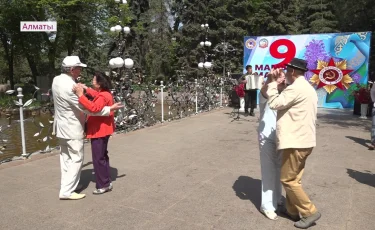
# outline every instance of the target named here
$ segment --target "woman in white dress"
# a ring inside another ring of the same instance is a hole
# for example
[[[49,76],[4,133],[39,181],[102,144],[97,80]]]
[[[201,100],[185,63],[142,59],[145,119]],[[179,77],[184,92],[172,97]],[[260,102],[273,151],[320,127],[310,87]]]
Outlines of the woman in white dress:
[[[276,142],[276,125],[277,111],[270,109],[267,102],[267,85],[271,79],[267,79],[259,94],[259,99],[260,117],[258,130],[258,134],[260,154],[261,171],[262,189],[262,194],[260,211],[268,218],[275,221],[277,218],[276,210],[281,201],[282,193],[280,178],[281,161],[282,153],[277,151]],[[277,80],[284,84],[279,84],[279,91],[281,91],[285,88],[285,74],[283,79]]]

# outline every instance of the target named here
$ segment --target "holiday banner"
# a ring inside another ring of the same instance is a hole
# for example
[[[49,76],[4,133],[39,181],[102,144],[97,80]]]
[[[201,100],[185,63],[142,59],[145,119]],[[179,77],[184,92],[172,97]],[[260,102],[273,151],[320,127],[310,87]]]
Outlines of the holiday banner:
[[[325,108],[353,108],[354,104],[354,99],[351,95],[351,91],[355,86],[356,83],[363,84],[367,84],[369,64],[371,32],[359,32],[357,33],[341,33],[319,34],[294,35],[276,36],[264,36],[260,37],[248,36],[244,37],[244,74],[246,65],[252,65],[253,71],[261,75],[265,75],[271,70],[273,66],[282,66],[288,63],[294,58],[300,58],[307,61],[309,70],[305,74],[305,79],[310,82],[317,92],[319,100],[317,106]]]

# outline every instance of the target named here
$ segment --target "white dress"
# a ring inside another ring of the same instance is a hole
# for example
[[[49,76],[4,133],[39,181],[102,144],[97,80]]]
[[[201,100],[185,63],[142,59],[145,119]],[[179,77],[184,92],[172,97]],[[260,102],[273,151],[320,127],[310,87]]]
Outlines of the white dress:
[[[282,156],[280,151],[277,151],[276,142],[276,124],[277,112],[269,108],[266,97],[265,99],[260,92],[259,97],[260,118],[258,130],[258,135],[260,154],[261,171],[262,183],[262,188],[261,209],[265,211],[276,211],[278,202],[281,198],[281,184],[280,180],[281,158]]]

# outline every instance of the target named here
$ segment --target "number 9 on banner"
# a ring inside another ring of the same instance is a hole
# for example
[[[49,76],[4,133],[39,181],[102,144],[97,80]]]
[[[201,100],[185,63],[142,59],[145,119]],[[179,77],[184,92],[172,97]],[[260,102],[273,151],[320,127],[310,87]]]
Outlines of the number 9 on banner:
[[[287,39],[279,39],[272,43],[269,50],[271,56],[277,59],[284,59],[275,65],[285,67],[286,63],[287,64],[295,57],[296,53],[296,48],[295,44],[291,41]],[[278,49],[282,46],[286,46],[287,50],[286,52],[282,53],[281,54]]]

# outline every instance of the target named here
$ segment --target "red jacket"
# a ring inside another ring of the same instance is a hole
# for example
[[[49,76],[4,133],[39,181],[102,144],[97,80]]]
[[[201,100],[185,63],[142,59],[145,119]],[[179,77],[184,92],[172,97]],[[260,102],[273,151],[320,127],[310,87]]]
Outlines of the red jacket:
[[[86,132],[87,138],[95,138],[104,137],[113,133],[115,129],[114,118],[114,113],[115,112],[111,111],[109,116],[88,116],[87,121],[87,128]],[[87,88],[86,93],[90,96],[94,98],[91,102],[86,96],[82,95],[79,99],[79,103],[85,107],[89,112],[94,113],[100,112],[105,106],[110,106],[114,104],[113,98],[110,92],[106,91],[96,91],[90,88]]]

